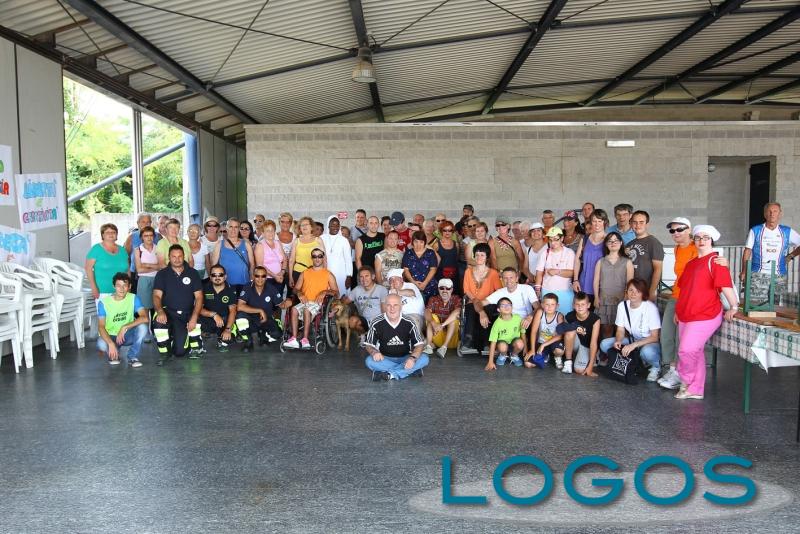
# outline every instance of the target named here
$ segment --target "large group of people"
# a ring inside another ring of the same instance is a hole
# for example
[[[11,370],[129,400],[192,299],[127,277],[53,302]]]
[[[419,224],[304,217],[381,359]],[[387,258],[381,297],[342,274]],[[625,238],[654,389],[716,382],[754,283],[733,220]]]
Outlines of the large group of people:
[[[687,218],[677,215],[666,225],[674,245],[674,286],[663,288],[664,247],[650,232],[650,214],[625,203],[613,207],[615,223],[612,227],[606,211],[587,201],[580,210],[568,210],[558,221],[552,210],[544,210],[539,221],[514,221],[504,216],[494,216],[494,234],[469,204],[455,223],[439,212],[431,218],[416,213],[409,223],[399,210],[383,217],[357,210],[353,227],[333,215],[323,225],[306,216],[296,219],[289,213],[280,213],[276,222],[258,213],[253,221],[208,217],[202,225],[191,224],[182,238],[180,220],[161,216],[154,227],[151,215],[139,214],[135,228],[120,246],[118,230],[112,223],[100,227],[101,240],[87,255],[86,272],[98,305],[99,331],[98,348],[113,366],[120,362],[120,347],[129,346],[127,361],[139,368],[142,343],[155,341],[161,366],[173,357],[198,358],[207,351],[205,339],[215,338],[220,352],[239,342],[244,352],[254,350],[254,338],[267,345],[281,339],[285,348],[308,349],[312,320],[322,312],[325,298],[338,298],[353,309],[348,325],[359,334],[373,378],[391,380],[421,374],[430,354],[445,358],[448,350],[459,346],[459,354],[487,355],[487,372],[507,364],[527,368],[554,367],[564,373],[595,377],[613,350],[624,358],[639,357],[647,370],[647,380],[676,391],[677,399],[703,399],[705,375],[704,345],[725,319],[732,320],[739,302],[726,260],[713,251],[721,233],[711,225],[692,226]],[[749,264],[753,299],[763,298],[772,284],[778,294],[786,290],[787,265],[799,254],[800,234],[780,223],[781,205],[769,202],[764,209],[765,223],[750,229],[742,262],[742,279]],[[668,290],[662,312],[656,304],[661,288]],[[284,309],[287,325],[278,319]]]

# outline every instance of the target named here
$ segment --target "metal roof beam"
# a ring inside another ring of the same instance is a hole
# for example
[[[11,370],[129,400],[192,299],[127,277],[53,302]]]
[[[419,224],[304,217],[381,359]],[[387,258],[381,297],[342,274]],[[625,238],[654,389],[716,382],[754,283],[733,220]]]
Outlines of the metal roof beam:
[[[358,40],[359,47],[369,47],[369,37],[367,32],[361,0],[348,0],[352,20]],[[376,81],[369,84],[370,95],[372,100],[373,108],[380,123],[385,122],[384,114]]]
[[[689,77],[709,69],[721,60],[745,48],[770,34],[800,18],[800,5],[776,19],[765,25],[720,51],[675,76],[671,76],[662,84],[652,89],[636,99],[635,104],[640,104],[657,95]]]
[[[514,77],[546,33],[554,23],[558,15],[567,2],[567,0],[551,0],[551,1],[536,26],[531,28],[531,33],[502,77],[500,81],[493,89],[482,109],[480,114],[485,114],[489,113],[498,99],[506,89]]]
[[[151,43],[98,4],[92,0],[66,0],[68,4],[129,46],[150,59],[177,79],[196,92],[205,94],[208,98],[230,113],[238,118],[244,123],[254,123],[258,122],[222,96],[206,86],[203,82]]]
[[[763,92],[745,100],[746,104],[755,104],[779,94],[796,88],[800,88],[800,77],[794,81]]]
[[[701,31],[715,22],[721,17],[739,8],[747,0],[727,0],[718,6],[714,7],[684,30],[627,70],[613,81],[597,91],[588,99],[581,104],[585,106],[592,106],[617,87],[630,79],[656,61],[697,34]]]
[[[697,104],[705,102],[729,91],[741,85],[749,82],[800,61],[800,52],[796,52],[780,60],[766,66],[753,73],[740,77],[718,88],[708,92],[697,98],[695,102]]]

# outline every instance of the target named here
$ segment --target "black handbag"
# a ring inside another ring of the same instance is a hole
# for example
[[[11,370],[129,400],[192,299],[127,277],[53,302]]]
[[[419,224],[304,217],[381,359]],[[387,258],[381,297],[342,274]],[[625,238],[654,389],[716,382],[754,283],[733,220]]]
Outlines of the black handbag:
[[[608,358],[607,374],[609,378],[631,385],[638,384],[640,372],[644,367],[640,354],[640,350],[638,347],[625,356],[617,348],[613,347],[607,352]],[[627,303],[623,301],[629,325],[631,325],[631,321]],[[630,341],[633,342],[633,336],[626,330],[626,334]]]

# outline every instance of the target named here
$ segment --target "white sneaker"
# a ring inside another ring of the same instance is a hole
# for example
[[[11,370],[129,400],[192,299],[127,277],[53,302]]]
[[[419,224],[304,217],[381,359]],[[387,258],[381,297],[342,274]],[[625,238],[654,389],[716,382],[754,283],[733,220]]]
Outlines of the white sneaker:
[[[121,362],[121,360],[119,358],[115,360],[109,360],[108,363],[113,366],[119,365]]]
[[[445,358],[446,353],[448,349],[447,348],[446,346],[443,346],[439,348],[436,351],[440,358]]]
[[[652,368],[651,368],[646,378],[647,382],[653,382],[657,381],[659,377],[659,373],[660,369]]]
[[[567,374],[572,374],[573,370],[573,364],[572,360],[567,360],[564,364],[563,366],[562,373]]]
[[[307,338],[303,338],[301,341],[301,348],[304,349],[310,349],[311,347],[311,345],[308,339]]]
[[[670,368],[658,382],[658,385],[667,389],[673,390],[678,388],[680,385],[680,377],[674,368]]]
[[[296,349],[300,348],[299,342],[298,341],[295,337],[291,337],[284,343],[284,347],[288,348],[292,348]]]
[[[424,347],[423,352],[429,355],[432,355],[434,351],[433,347],[429,344],[426,344],[425,349]]]
[[[556,356],[555,358],[555,362],[557,369],[563,369],[564,365],[563,362],[563,358],[559,356]]]

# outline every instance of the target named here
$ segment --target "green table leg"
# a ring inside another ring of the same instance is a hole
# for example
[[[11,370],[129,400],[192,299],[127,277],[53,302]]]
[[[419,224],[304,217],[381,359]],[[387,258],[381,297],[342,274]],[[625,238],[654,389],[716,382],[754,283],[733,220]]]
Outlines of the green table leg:
[[[749,414],[750,410],[750,396],[751,374],[751,369],[752,365],[749,361],[745,360],[744,385],[744,404],[743,406],[745,414]]]

